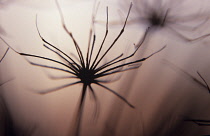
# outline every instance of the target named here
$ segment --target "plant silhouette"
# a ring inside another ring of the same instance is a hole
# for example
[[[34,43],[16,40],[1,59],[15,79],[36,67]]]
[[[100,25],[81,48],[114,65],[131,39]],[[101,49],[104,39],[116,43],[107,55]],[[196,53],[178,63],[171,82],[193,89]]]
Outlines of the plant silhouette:
[[[43,42],[43,46],[51,51],[63,59],[64,62],[53,59],[45,57],[32,54],[24,53],[19,52],[14,49],[1,37],[0,37],[12,50],[21,55],[36,58],[43,60],[50,61],[56,63],[65,67],[67,69],[45,65],[39,64],[29,61],[29,63],[35,66],[52,69],[64,72],[70,74],[69,78],[79,79],[78,81],[70,83],[54,88],[48,90],[40,91],[39,94],[45,94],[59,90],[73,85],[82,84],[82,88],[81,97],[79,101],[79,105],[77,113],[76,124],[76,130],[75,135],[80,135],[80,126],[83,112],[85,97],[88,90],[93,97],[97,105],[98,101],[94,90],[92,87],[92,83],[99,86],[110,92],[126,103],[129,107],[133,108],[135,107],[122,96],[113,90],[102,84],[105,83],[109,83],[115,80],[110,80],[100,79],[100,78],[130,70],[136,69],[140,67],[142,62],[146,60],[164,49],[166,46],[153,53],[148,56],[134,61],[125,62],[129,59],[133,57],[144,41],[149,29],[146,30],[144,35],[141,41],[138,45],[133,45],[137,48],[129,55],[125,55],[123,53],[103,64],[99,65],[105,58],[112,48],[116,43],[124,32],[124,31],[130,11],[132,7],[132,2],[131,4],[125,21],[121,30],[114,40],[108,48],[104,53],[101,52],[108,35],[108,6],[107,8],[107,12],[106,31],[102,41],[95,57],[93,57],[93,53],[96,39],[96,35],[92,29],[90,29],[90,37],[86,54],[86,59],[85,59],[80,47],[77,42],[72,33],[68,30],[66,26],[61,8],[56,0],[56,4],[58,8],[60,15],[63,28],[69,36],[73,42],[76,50],[77,51],[78,61],[71,56],[67,55],[66,53],[43,38],[39,31],[37,23],[37,17],[36,20],[36,25],[38,33],[40,37]]]

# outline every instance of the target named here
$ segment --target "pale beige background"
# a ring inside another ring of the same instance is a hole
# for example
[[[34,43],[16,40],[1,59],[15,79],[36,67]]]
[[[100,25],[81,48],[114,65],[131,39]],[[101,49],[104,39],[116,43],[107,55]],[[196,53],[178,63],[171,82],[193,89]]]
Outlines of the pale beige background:
[[[210,84],[209,68],[210,64],[209,62],[210,56],[209,37],[202,41],[187,43],[172,33],[162,29],[150,34],[145,43],[133,59],[146,56],[167,44],[167,48],[155,56],[144,62],[142,66],[138,69],[124,73],[119,81],[106,85],[123,96],[137,108],[133,110],[112,94],[105,90],[94,85],[95,91],[100,102],[100,110],[99,117],[96,123],[92,123],[92,115],[94,111],[94,101],[91,101],[88,94],[85,104],[84,117],[82,123],[82,131],[81,135],[87,136],[88,135],[94,136],[105,135],[115,135],[120,136],[135,135],[148,136],[169,131],[174,128],[179,127],[178,123],[185,116],[205,119],[209,119],[210,96],[205,88],[202,88],[183,73],[176,70],[165,63],[166,59],[201,81],[196,72],[198,70]],[[64,75],[64,73],[33,66],[28,63],[25,58],[10,50],[4,60],[0,65],[0,81],[14,79],[0,87],[1,92],[7,103],[16,124],[25,130],[29,127],[37,126],[33,136],[66,136],[69,128],[74,125],[75,112],[81,91],[81,85],[77,85],[66,88],[53,93],[42,95],[36,94],[37,91],[51,88],[73,81],[65,80],[54,81],[48,78],[47,73],[55,76]],[[3,7],[0,11],[0,24],[6,33],[1,36],[17,51],[49,57],[60,60],[57,56],[50,52],[42,46],[42,42],[38,35],[35,25],[35,16],[38,15],[38,21],[39,29],[44,38],[68,53],[75,52],[73,45],[69,37],[63,30],[57,8],[53,0],[40,1],[40,0],[21,1],[16,0],[2,6]],[[59,0],[60,4],[64,13],[65,20],[68,27],[73,33],[83,51],[86,51],[93,1],[76,1]],[[107,60],[124,51],[129,45],[131,52],[133,43],[137,43],[146,28],[138,24],[135,25],[128,25],[123,35],[107,58]],[[119,17],[118,9],[126,13],[129,5],[123,7],[119,5],[118,1],[101,1],[100,7],[96,19],[105,21],[106,16],[105,9],[108,4],[110,13],[109,16],[110,21],[115,20],[121,20],[123,16]],[[207,1],[200,2],[187,0],[182,12],[198,12],[200,7],[206,12],[210,3]],[[182,122],[180,126],[186,129],[185,135],[194,135],[209,134],[208,127],[203,128],[189,123]],[[110,26],[106,47],[111,43],[120,31],[121,26]],[[103,37],[105,30],[104,23],[96,25],[97,45],[99,45]],[[210,32],[207,24],[196,34],[189,32],[185,34],[193,37]],[[42,64],[54,64],[40,59],[28,58],[30,60]],[[6,49],[6,45],[0,40],[1,56]],[[131,12],[132,17],[136,13]]]

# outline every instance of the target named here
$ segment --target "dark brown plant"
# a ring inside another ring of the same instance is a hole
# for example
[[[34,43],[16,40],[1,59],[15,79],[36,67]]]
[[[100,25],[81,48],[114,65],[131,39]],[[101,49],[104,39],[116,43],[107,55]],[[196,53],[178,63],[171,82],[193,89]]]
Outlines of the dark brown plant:
[[[45,94],[59,90],[73,85],[82,84],[82,92],[77,113],[76,130],[76,135],[79,135],[80,131],[80,126],[82,118],[84,103],[86,94],[88,90],[93,97],[97,105],[98,101],[94,90],[92,87],[92,83],[99,86],[110,92],[116,96],[132,108],[134,108],[134,106],[128,102],[125,98],[113,90],[102,84],[105,83],[109,83],[114,80],[105,80],[100,78],[126,71],[139,68],[142,62],[146,60],[155,54],[159,52],[165,48],[165,46],[159,50],[144,58],[138,59],[134,61],[130,61],[126,62],[126,61],[134,56],[137,51],[144,41],[146,36],[148,32],[148,28],[146,31],[141,41],[138,45],[134,45],[136,48],[132,54],[125,56],[123,53],[101,65],[99,65],[105,58],[110,51],[119,39],[124,32],[127,21],[132,5],[131,4],[125,21],[121,30],[112,43],[104,53],[102,53],[102,50],[107,37],[109,31],[108,28],[108,6],[107,8],[107,12],[106,31],[102,41],[95,57],[93,55],[94,48],[96,39],[96,35],[92,29],[90,29],[90,37],[86,54],[86,59],[84,56],[77,42],[72,33],[67,29],[61,9],[57,1],[56,2],[57,6],[60,14],[63,27],[65,31],[70,37],[74,44],[75,48],[77,52],[78,60],[73,57],[68,55],[63,51],[43,38],[39,31],[36,20],[36,25],[38,33],[40,37],[43,42],[43,46],[51,51],[60,57],[64,61],[60,61],[53,59],[41,56],[26,53],[22,53],[15,50],[2,38],[0,37],[9,47],[17,53],[21,55],[30,57],[37,58],[59,64],[65,67],[66,69],[61,68],[52,66],[38,64],[33,62],[29,61],[30,64],[37,66],[56,70],[64,72],[70,74],[69,78],[73,78],[78,79],[78,81],[60,86],[59,87],[39,92],[39,94]]]

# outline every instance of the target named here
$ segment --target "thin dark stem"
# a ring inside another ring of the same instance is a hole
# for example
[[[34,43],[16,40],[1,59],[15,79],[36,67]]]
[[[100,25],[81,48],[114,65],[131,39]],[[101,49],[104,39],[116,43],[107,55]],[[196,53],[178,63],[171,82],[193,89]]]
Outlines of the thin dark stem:
[[[99,111],[101,111],[99,109],[100,107],[99,102],[94,91],[94,90],[91,85],[88,86],[90,90],[90,92],[92,95],[94,99],[95,103],[95,108],[94,115],[94,119],[97,119]]]
[[[9,46],[6,51],[0,61],[0,63],[1,63],[3,59],[4,59],[6,55],[9,50]]]
[[[76,75],[76,74],[68,70],[60,68],[50,66],[44,65],[39,64],[28,61],[30,64],[37,66],[46,68],[53,69],[65,72],[70,73],[74,75]]]
[[[97,74],[97,77],[101,77],[103,74],[118,68],[128,65],[133,64],[144,61],[149,58],[161,51],[167,46],[162,47],[160,50],[159,50],[144,58],[134,61],[122,64],[108,69],[101,72]]]
[[[107,10],[107,15],[106,26],[106,30],[105,35],[99,49],[97,54],[92,64],[90,69],[94,69],[93,68],[98,58],[103,46],[105,41],[108,34],[108,7],[105,9],[107,9],[106,12]]]
[[[45,57],[35,55],[23,53],[17,53],[24,56],[26,56],[33,57],[47,60],[60,64],[74,71],[72,68],[65,64],[59,61]],[[77,74],[72,72],[72,74],[76,75]]]
[[[177,66],[171,62],[165,59],[164,58],[164,63],[165,63],[175,70],[182,73],[181,74],[181,75],[186,76],[191,80],[193,81],[200,86],[206,89],[207,89],[206,85],[202,82],[190,74],[188,72]]]
[[[95,44],[95,40],[96,38],[94,25],[95,19],[95,17],[97,13],[99,5],[99,4],[98,2],[95,13],[93,10],[92,15],[92,19],[91,26],[89,34],[88,49],[87,50],[86,63],[86,67],[88,67],[89,69],[90,65],[91,59],[93,49]],[[90,45],[92,38],[92,33],[94,33],[93,36],[93,42],[92,45],[91,54],[89,57]],[[95,6],[96,2],[95,0],[94,7],[93,9],[95,9]]]
[[[108,76],[109,75],[122,72],[135,69],[139,68],[141,65],[140,64],[138,65],[133,67],[127,68],[122,70],[122,69],[114,71],[107,73],[101,75],[100,77]]]
[[[19,52],[18,52],[13,48],[0,36],[0,38],[8,47],[14,51],[19,54]]]
[[[69,35],[74,43],[76,49],[80,60],[81,65],[85,67],[85,65],[83,55],[81,50],[72,33],[72,32],[69,31],[66,26],[65,23],[62,11],[59,4],[57,0],[55,0],[56,2],[57,8],[58,8],[61,19],[62,25],[67,34]]]
[[[189,121],[193,122],[198,125],[201,126],[210,126],[210,120],[194,119],[186,119],[183,121]]]
[[[77,114],[76,127],[76,134],[74,135],[79,136],[80,135],[81,127],[82,118],[84,106],[85,97],[87,89],[87,85],[85,84],[83,84],[82,92],[79,105]]]
[[[167,10],[164,17],[162,22],[161,25],[162,26],[164,26],[168,13],[170,9],[167,9]]]
[[[5,81],[2,83],[0,83],[0,87],[1,86],[13,80],[15,78],[11,79],[10,79],[6,81]]]
[[[75,64],[76,64],[79,69],[82,67],[80,66],[79,65],[79,64],[74,61],[71,57],[62,51],[58,48],[53,45],[43,38],[38,28],[37,17],[36,15],[36,25],[37,31],[39,35],[39,36],[42,40],[43,42],[47,44],[61,53],[68,58]]]
[[[121,96],[117,93],[109,88],[97,82],[96,83],[96,84],[106,89],[114,94],[119,98],[125,102],[126,104],[132,108],[135,108],[133,105],[128,102],[125,98]]]
[[[119,60],[117,60],[111,63],[107,63],[96,69],[98,70],[95,71],[99,71],[107,67],[120,62],[130,58],[133,56],[134,56],[137,51],[141,46],[144,42],[148,33],[150,28],[148,27],[145,32],[144,36],[142,37],[141,41],[137,46],[137,47],[134,52],[130,55]]]
[[[73,76],[56,76],[48,75],[49,78],[53,80],[66,79],[78,78],[79,77]]]
[[[89,59],[88,63],[88,67],[89,69],[89,65],[91,61],[93,51],[95,43],[96,36],[95,35],[94,33],[92,46]]]
[[[107,62],[98,68],[94,69],[97,71],[99,71],[113,62],[121,58],[124,54],[123,53],[121,54],[115,58],[111,60],[108,62]]]
[[[63,59],[71,66],[73,71],[76,73],[78,73],[78,69],[73,65],[76,63],[73,63],[69,62],[66,58],[56,51],[50,48],[44,44],[44,48],[45,47],[56,54]]]
[[[7,44],[8,47],[17,53],[21,55],[26,56],[38,58],[48,60],[62,65],[72,70],[73,72],[74,70],[72,68],[65,64],[59,61],[45,57],[35,55],[23,53],[18,52],[13,48],[1,37],[0,38],[5,44]],[[76,75],[76,74],[72,72],[72,74]]]
[[[110,46],[102,56],[99,60],[93,67],[94,70],[97,66],[106,55],[108,53],[118,40],[120,38],[124,31],[128,17],[130,13],[132,5],[132,3],[131,3],[127,16],[124,24],[123,27],[118,35]]]
[[[90,45],[92,37],[92,28],[91,28],[89,33],[89,37],[88,46],[86,58],[86,67],[88,67],[89,63],[88,65],[89,59],[89,55]],[[95,35],[94,34],[94,36],[95,36]]]
[[[46,94],[57,91],[61,89],[63,89],[70,86],[80,83],[82,82],[80,81],[76,81],[78,82],[75,82],[64,85],[51,89],[43,91],[40,91],[37,93],[42,94]]]
[[[209,86],[206,81],[197,70],[197,73],[204,82],[205,83],[207,88],[210,94],[210,90]]]
[[[101,80],[97,79],[96,82],[105,83],[111,83],[117,81],[121,78],[121,75],[116,78],[109,80],[110,79],[105,80]]]

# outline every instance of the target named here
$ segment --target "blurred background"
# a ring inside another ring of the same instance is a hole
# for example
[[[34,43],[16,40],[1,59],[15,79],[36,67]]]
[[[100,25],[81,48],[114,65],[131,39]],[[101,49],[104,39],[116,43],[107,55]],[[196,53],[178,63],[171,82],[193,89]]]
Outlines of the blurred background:
[[[210,61],[209,30],[210,1],[206,0],[199,1],[195,0],[132,0],[133,6],[124,32],[112,50],[106,57],[106,61],[110,60],[123,52],[127,55],[134,50],[133,44],[138,44],[143,36],[147,27],[150,27],[149,31],[143,44],[131,60],[136,60],[148,56],[152,53],[167,45],[165,49],[143,62],[141,67],[137,69],[128,71],[109,77],[110,78],[121,77],[119,80],[105,85],[118,93],[135,106],[135,110],[131,108],[110,92],[96,85],[92,85],[96,93],[100,106],[98,117],[94,119],[95,103],[87,93],[81,124],[81,136],[171,136],[200,136],[210,134],[210,126],[200,126],[191,121],[184,121],[188,119],[197,119],[210,120],[210,95],[205,83],[197,73],[197,70],[210,86]],[[74,127],[76,115],[82,87],[80,84],[72,86],[50,93],[43,95],[37,93],[41,91],[46,90],[72,82],[72,79],[53,80],[48,76],[66,76],[66,73],[54,70],[33,66],[27,60],[40,64],[47,64],[55,67],[60,65],[48,61],[36,58],[22,56],[10,49],[0,64],[0,93],[1,99],[0,120],[0,135],[5,136],[9,135],[32,136],[71,136]],[[39,31],[45,39],[68,54],[77,54],[72,41],[63,29],[59,13],[54,0],[47,0],[43,1],[39,0],[0,0],[0,36],[13,48],[19,52],[38,55],[59,60],[60,58],[44,47],[41,39],[38,34],[36,26],[36,16]],[[89,32],[91,25],[92,12],[96,12],[94,4],[100,2],[98,10],[95,17],[96,49],[98,49],[104,37],[106,26],[106,8],[108,5],[109,13],[109,33],[104,46],[108,48],[117,36],[122,28],[125,19],[131,2],[130,0],[103,0],[99,1],[89,0],[58,0],[68,29],[72,32],[79,45],[84,53],[86,52],[89,38]],[[0,58],[2,58],[8,47],[1,39],[0,42]]]

